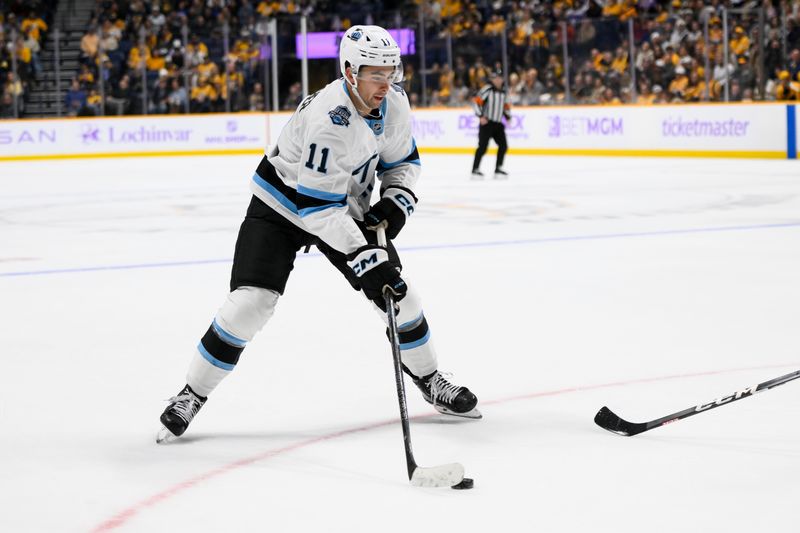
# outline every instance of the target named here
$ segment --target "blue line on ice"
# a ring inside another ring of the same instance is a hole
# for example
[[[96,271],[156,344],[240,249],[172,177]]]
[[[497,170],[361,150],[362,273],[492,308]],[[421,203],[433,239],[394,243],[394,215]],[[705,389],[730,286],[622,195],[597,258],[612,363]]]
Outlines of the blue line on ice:
[[[745,231],[788,228],[800,228],[800,222],[738,226],[695,228],[603,234],[552,237],[465,243],[425,245],[399,248],[404,252],[451,249],[530,245],[558,242],[601,240],[640,237],[666,236],[688,234]],[[15,277],[122,270],[128,270],[213,264],[231,262],[231,257],[222,259],[213,259],[118,265],[96,266],[56,269],[9,272],[0,272],[0,277]],[[322,255],[318,253],[299,254],[298,257],[313,257]]]

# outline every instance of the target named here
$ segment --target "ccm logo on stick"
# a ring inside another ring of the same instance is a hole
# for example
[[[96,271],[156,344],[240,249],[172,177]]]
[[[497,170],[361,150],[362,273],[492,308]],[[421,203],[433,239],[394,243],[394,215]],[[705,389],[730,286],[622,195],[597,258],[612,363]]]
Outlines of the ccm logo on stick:
[[[745,389],[734,394],[729,396],[723,397],[711,403],[707,404],[702,404],[698,405],[695,409],[696,412],[700,412],[715,406],[721,405],[730,401],[739,399],[746,395],[753,394],[757,392],[758,385],[756,385]]]

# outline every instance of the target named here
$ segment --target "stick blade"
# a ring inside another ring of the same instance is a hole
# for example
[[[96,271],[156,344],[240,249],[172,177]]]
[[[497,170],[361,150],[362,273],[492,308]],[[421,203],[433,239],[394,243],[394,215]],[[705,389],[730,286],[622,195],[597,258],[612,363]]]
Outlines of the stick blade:
[[[443,465],[431,467],[422,467],[418,466],[415,468],[410,480],[411,485],[417,487],[451,487],[460,483],[464,478],[465,471],[463,465],[456,463],[452,463]]]
[[[632,436],[646,430],[646,424],[640,423],[631,423],[621,418],[605,406],[599,410],[594,419],[595,423],[602,428],[613,433],[624,436]]]

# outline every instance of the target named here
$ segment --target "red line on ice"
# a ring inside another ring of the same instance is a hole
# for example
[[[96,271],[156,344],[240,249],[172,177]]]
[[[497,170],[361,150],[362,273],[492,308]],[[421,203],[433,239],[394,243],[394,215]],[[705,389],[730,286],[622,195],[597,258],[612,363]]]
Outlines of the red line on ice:
[[[204,482],[239,468],[273,457],[318,443],[357,433],[371,430],[397,423],[397,418],[324,435],[302,441],[286,446],[266,451],[262,453],[235,461],[178,483],[122,510],[92,529],[92,533],[108,532],[123,526],[129,520],[141,512],[165,501],[177,494]],[[635,379],[587,386],[566,388],[520,395],[497,400],[481,401],[481,405],[501,404],[506,402],[614,387],[685,378],[707,376],[749,370],[758,370],[791,366],[785,364],[679,374],[648,378]],[[439,413],[430,413],[411,417],[412,421],[435,416]]]

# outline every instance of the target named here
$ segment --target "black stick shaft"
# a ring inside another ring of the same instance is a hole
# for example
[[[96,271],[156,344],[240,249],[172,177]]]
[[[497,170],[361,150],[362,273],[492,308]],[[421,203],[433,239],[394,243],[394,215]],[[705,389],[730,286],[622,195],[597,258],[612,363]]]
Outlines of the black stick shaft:
[[[800,371],[796,371],[785,375],[738,391],[730,395],[719,398],[712,402],[705,404],[700,404],[647,423],[647,429],[651,429],[659,426],[717,408],[786,383],[795,379],[800,378]]]
[[[397,393],[399,404],[409,481],[417,467],[413,455],[411,441],[410,428],[402,368],[397,321],[393,294],[387,289],[384,294],[393,359]],[[385,229],[381,227],[377,231],[379,245],[383,247],[387,246],[385,234]]]
[[[627,436],[631,436],[701,413],[723,406],[800,378],[800,370],[793,372],[738,391],[730,395],[719,398],[711,402],[697,405],[669,415],[647,422],[638,423],[630,422],[619,417],[606,407],[602,408],[595,417],[595,422],[600,426],[610,431]]]

